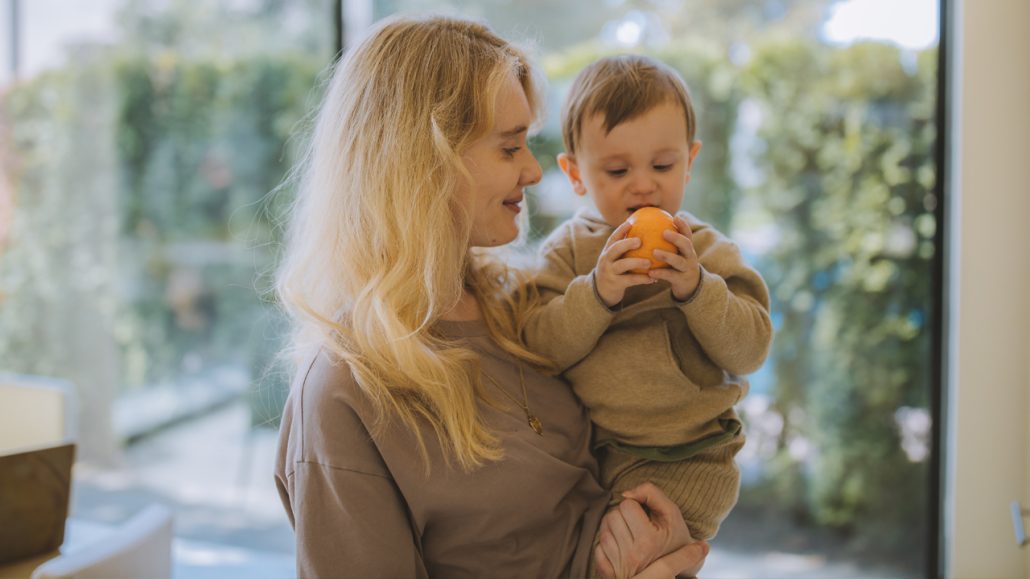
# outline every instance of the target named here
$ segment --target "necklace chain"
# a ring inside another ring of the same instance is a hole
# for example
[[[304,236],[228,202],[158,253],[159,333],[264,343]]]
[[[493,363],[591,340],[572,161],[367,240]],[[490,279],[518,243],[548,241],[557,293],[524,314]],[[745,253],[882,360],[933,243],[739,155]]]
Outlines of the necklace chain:
[[[481,372],[501,393],[519,406],[524,412],[529,426],[539,435],[543,436],[543,431],[542,424],[538,418],[532,414],[528,405],[528,394],[524,378],[524,371],[523,364],[519,362],[519,369],[520,383],[522,388],[524,401],[520,402],[505,389],[489,374],[481,369]]]

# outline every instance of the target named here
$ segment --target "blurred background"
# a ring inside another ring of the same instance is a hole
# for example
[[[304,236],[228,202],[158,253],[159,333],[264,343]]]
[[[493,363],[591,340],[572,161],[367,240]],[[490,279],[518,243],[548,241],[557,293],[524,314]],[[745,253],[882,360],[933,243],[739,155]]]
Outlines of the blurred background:
[[[273,362],[285,329],[269,290],[279,245],[281,210],[293,191],[276,189],[293,163],[336,50],[377,20],[399,11],[442,12],[486,19],[501,35],[527,45],[549,78],[546,124],[530,144],[547,173],[530,194],[530,243],[537,242],[579,206],[553,159],[561,149],[558,108],[575,72],[600,55],[630,51],[654,55],[680,71],[693,91],[703,146],[683,207],[732,236],[770,285],[776,337],[772,354],[740,406],[750,440],[739,458],[744,475],[741,501],[715,541],[706,577],[926,577],[937,510],[932,454],[936,305],[943,289],[933,281],[941,248],[938,233],[938,3],[933,0],[519,0],[222,0],[0,1],[0,371],[63,377],[78,388],[80,439],[71,514],[81,519],[117,523],[154,500],[175,508],[177,536],[196,541],[194,571],[242,558],[257,562],[252,577],[292,574],[293,537],[271,480],[275,434],[289,376]]]

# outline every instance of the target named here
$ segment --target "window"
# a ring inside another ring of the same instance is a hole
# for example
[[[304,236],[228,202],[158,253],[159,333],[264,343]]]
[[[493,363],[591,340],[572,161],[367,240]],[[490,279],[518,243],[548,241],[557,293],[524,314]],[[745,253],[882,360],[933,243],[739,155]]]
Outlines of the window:
[[[80,429],[73,516],[111,522],[131,515],[145,499],[177,504],[178,536],[282,551],[291,570],[292,537],[270,481],[274,429],[257,430],[278,415],[283,386],[268,363],[280,345],[281,332],[267,293],[278,209],[270,192],[281,183],[295,156],[293,135],[317,99],[318,75],[332,60],[336,47],[335,5],[327,0],[144,1],[2,0],[0,103],[0,149],[4,168],[0,202],[0,370],[64,377],[79,387]],[[201,421],[151,437],[155,431],[217,407],[220,421]],[[256,507],[245,502],[250,492],[264,492]]]
[[[921,577],[935,573],[937,490],[935,423],[939,381],[941,216],[938,4],[932,0],[568,0],[563,2],[475,0],[215,0],[0,1],[0,302],[0,370],[65,377],[79,386],[82,411],[76,515],[101,520],[122,519],[147,499],[174,502],[180,518],[179,535],[289,555],[293,539],[260,461],[271,457],[272,425],[282,403],[283,379],[268,362],[281,343],[282,326],[266,295],[275,256],[277,198],[268,196],[294,161],[294,137],[317,100],[319,74],[332,59],[339,40],[334,20],[342,11],[350,39],[373,21],[399,11],[441,11],[485,19],[506,38],[526,41],[549,79],[546,123],[531,145],[545,169],[544,180],[530,192],[532,239],[538,241],[586,201],[573,195],[553,159],[561,150],[558,108],[572,78],[586,63],[603,54],[640,50],[680,70],[694,94],[703,145],[683,207],[733,237],[770,286],[776,337],[772,353],[739,406],[749,439],[738,460],[744,477],[741,501],[714,541],[705,576]],[[216,408],[212,418],[153,434],[155,430]]]

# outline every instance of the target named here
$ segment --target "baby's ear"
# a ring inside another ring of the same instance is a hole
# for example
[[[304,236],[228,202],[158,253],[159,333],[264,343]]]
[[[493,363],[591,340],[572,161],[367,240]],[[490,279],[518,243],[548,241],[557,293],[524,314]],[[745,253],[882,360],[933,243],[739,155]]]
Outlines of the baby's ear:
[[[695,160],[702,147],[702,141],[695,139],[688,153],[687,168],[684,185],[689,184],[691,176],[691,171]]]
[[[580,170],[574,157],[566,153],[560,153],[557,157],[558,164],[561,169],[566,175],[576,194],[582,196],[586,195],[587,191],[585,186],[581,178]]]
[[[696,138],[693,143],[690,147],[689,154],[688,167],[688,171],[692,168],[693,162],[694,162],[702,147],[702,141]]]

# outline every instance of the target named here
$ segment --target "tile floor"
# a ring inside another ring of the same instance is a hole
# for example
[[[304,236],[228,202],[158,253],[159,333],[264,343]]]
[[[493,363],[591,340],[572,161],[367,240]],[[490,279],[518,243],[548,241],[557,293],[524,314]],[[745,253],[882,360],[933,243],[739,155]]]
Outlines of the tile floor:
[[[249,411],[243,402],[235,402],[203,416],[140,440],[125,449],[120,468],[102,470],[81,464],[76,467],[71,509],[74,518],[101,523],[120,523],[151,502],[161,502],[175,511],[176,557],[175,579],[206,579],[210,577],[281,578],[294,576],[294,537],[274,486],[272,472],[277,433],[270,429],[251,429]]]

